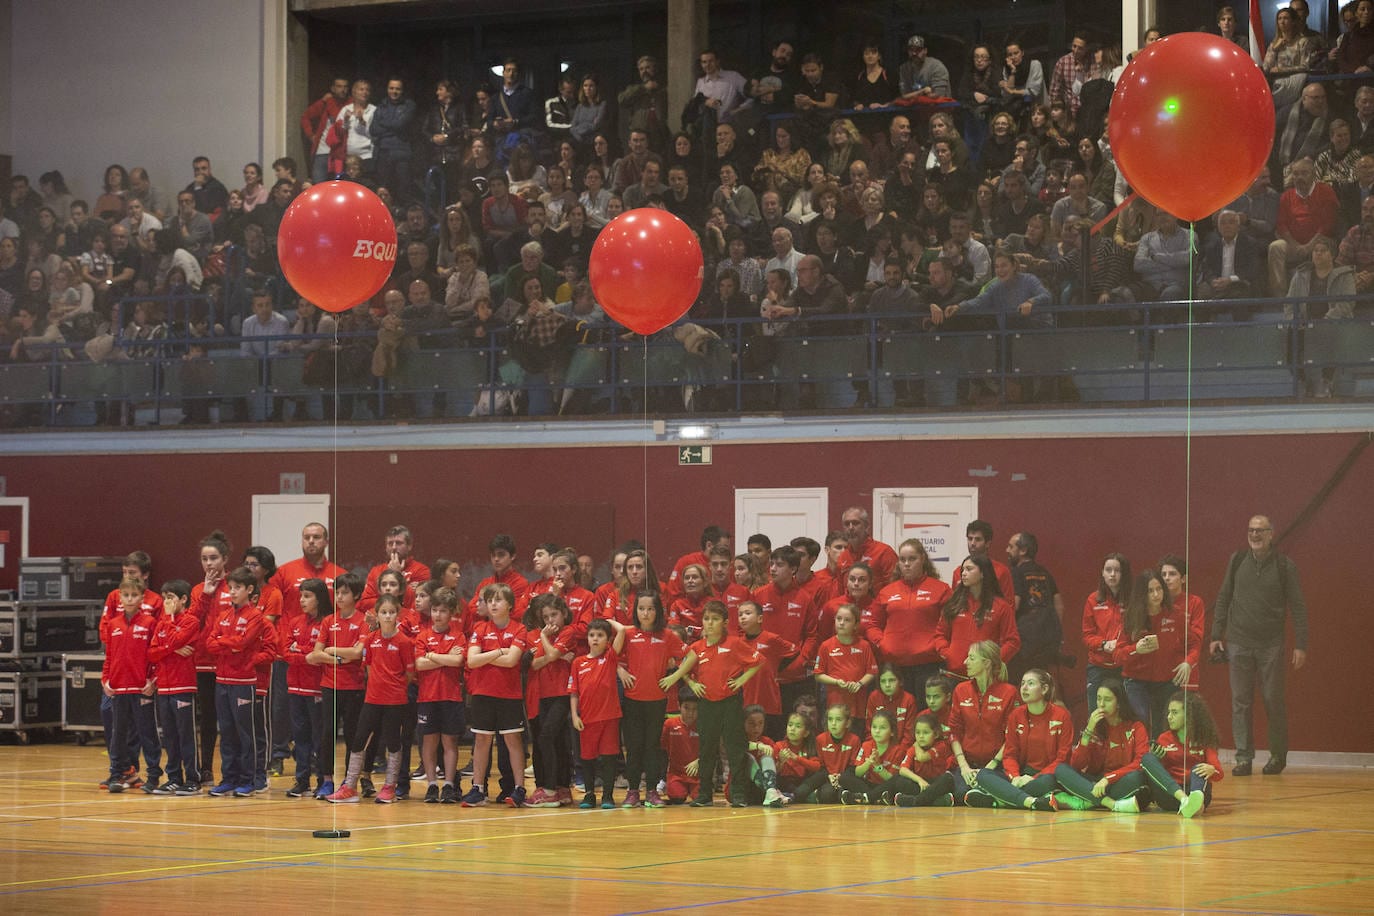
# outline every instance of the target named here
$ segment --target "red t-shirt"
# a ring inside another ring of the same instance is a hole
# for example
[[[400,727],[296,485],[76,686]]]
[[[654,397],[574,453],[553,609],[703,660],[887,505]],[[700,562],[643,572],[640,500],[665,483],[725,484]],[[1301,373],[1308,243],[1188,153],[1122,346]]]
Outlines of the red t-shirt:
[[[822,643],[835,636],[834,620],[837,609],[846,604],[852,604],[858,609],[858,635],[860,639],[867,639],[867,635],[863,632],[862,621],[868,617],[875,598],[871,594],[856,602],[851,600],[847,594],[826,599],[818,594],[817,601],[821,602],[817,615],[817,639]]]
[[[418,702],[431,702],[444,701],[461,702],[463,698],[462,688],[464,667],[444,666],[416,672],[418,680]],[[461,630],[451,622],[447,630],[438,633],[432,626],[423,628],[415,641],[415,653],[417,657],[429,654],[450,655],[455,647],[459,647],[459,657],[466,657],[467,640]]]
[[[744,686],[742,699],[745,705],[761,705],[769,716],[782,714],[778,668],[782,660],[797,653],[797,647],[787,640],[766,630],[762,630],[752,637],[745,634],[737,637],[741,642],[751,645],[763,661],[763,668]]]
[[[837,739],[827,731],[817,739],[817,757],[828,774],[837,774],[854,765],[862,741],[850,732],[841,739]]]
[[[899,687],[897,696],[890,698],[879,689],[872,690],[868,696],[864,717],[870,723],[877,711],[885,710],[896,719],[899,738],[908,743],[914,740],[914,721],[918,713],[917,703],[913,695]]]
[[[529,582],[512,567],[500,576],[489,576],[480,581],[469,602],[462,621],[462,628],[465,633],[472,633],[477,621],[481,618],[477,612],[483,590],[487,586],[493,584],[505,584],[511,588],[516,603],[518,607],[529,589]]]
[[[950,770],[954,763],[952,751],[947,741],[937,738],[934,744],[928,749],[929,759],[919,761],[916,757],[918,750],[914,745],[909,746],[901,767],[914,773],[929,783]]]
[[[407,701],[407,689],[410,675],[414,674],[414,642],[398,630],[392,637],[386,637],[379,631],[372,633],[364,645],[364,663],[368,671],[365,702],[375,705],[404,705]]]
[[[727,632],[731,635],[739,635],[738,612],[739,605],[745,601],[751,600],[752,596],[749,589],[737,583],[731,582],[723,589],[717,589],[713,586],[708,587],[710,597],[725,604],[727,611]]]
[[[867,674],[877,675],[878,669],[872,648],[868,642],[860,638],[847,645],[833,636],[820,645],[816,674],[823,674],[845,681],[859,681]],[[835,705],[845,705],[853,717],[863,717],[869,688],[853,693],[828,684],[825,708]]]
[[[282,617],[293,626],[300,613],[300,584],[308,578],[318,578],[325,582],[332,596],[334,579],[345,573],[345,569],[326,559],[323,565],[318,567],[312,566],[306,558],[302,557],[279,566],[269,582],[281,592],[282,598],[281,609]]]
[[[879,755],[876,744],[872,739],[864,741],[857,754],[853,765],[857,767],[870,760],[874,760],[873,765],[863,777],[870,784],[880,785],[886,782],[880,773],[886,773],[890,776],[896,776],[906,756],[907,746],[894,735],[885,750]]]
[[[665,693],[657,684],[670,670],[673,660],[681,660],[688,650],[676,633],[666,628],[658,632],[643,631],[636,627],[630,627],[626,630],[621,657],[622,662],[628,671],[636,679],[634,687],[626,689],[625,698],[640,701],[653,701],[665,699]]]
[[[368,635],[364,614],[356,610],[347,619],[337,614],[329,615],[321,624],[318,642],[324,648],[354,648]],[[364,690],[363,664],[362,659],[322,665],[321,687],[336,690]]]
[[[518,665],[507,668],[488,663],[477,667],[468,667],[467,686],[470,696],[487,696],[511,699],[522,699],[521,671]],[[503,627],[499,627],[490,620],[485,618],[478,621],[469,638],[469,649],[476,647],[480,653],[518,646],[523,650],[526,638],[525,628],[513,618]]]
[[[779,682],[788,683],[804,680],[808,663],[813,659],[819,644],[818,631],[818,608],[813,590],[795,583],[784,591],[771,582],[753,591],[753,600],[760,606],[763,627],[798,647],[792,654],[797,658],[778,674]]]
[[[578,697],[577,713],[584,722],[592,723],[621,718],[621,712],[617,688],[618,678],[617,674],[618,658],[614,650],[608,647],[602,654],[594,657],[590,655],[579,656],[572,664],[567,686],[569,694]]]
[[[703,699],[714,701],[724,700],[734,693],[727,683],[760,663],[762,659],[753,646],[739,638],[728,636],[716,645],[708,645],[705,639],[698,640],[689,647],[698,659],[691,675],[694,679],[703,684],[706,689]]]

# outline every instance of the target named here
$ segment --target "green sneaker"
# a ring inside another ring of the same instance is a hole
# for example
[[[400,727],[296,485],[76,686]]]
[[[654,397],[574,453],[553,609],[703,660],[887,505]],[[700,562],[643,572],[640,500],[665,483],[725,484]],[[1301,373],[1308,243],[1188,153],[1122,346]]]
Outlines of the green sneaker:
[[[1071,793],[1060,791],[1054,793],[1055,800],[1058,804],[1060,810],[1073,810],[1077,811],[1090,810],[1095,806]]]

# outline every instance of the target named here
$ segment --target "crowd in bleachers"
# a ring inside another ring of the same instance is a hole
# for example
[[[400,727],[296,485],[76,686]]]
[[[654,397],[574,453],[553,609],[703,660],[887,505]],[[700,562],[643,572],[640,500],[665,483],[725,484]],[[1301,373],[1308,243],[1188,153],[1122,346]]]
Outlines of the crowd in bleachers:
[[[431,87],[339,77],[300,117],[308,156],[242,166],[242,187],[228,188],[205,156],[194,159],[192,181],[175,194],[152,184],[145,169],[110,165],[94,202],[73,199],[60,172],[15,176],[0,205],[0,359],[23,361],[191,358],[231,347],[254,357],[331,348],[360,379],[389,377],[418,349],[499,348],[525,372],[561,380],[578,345],[627,335],[607,320],[586,277],[593,242],[602,226],[629,207],[665,208],[697,230],[707,260],[706,279],[678,340],[728,339],[738,364],[767,375],[778,338],[851,334],[866,327],[843,316],[880,316],[885,327],[916,332],[1134,324],[1141,313],[1130,304],[1197,298],[1197,320],[1247,319],[1271,296],[1302,317],[1351,317],[1374,277],[1374,87],[1359,80],[1374,58],[1374,1],[1347,3],[1336,40],[1306,28],[1307,3],[1296,0],[1277,14],[1277,34],[1263,58],[1276,100],[1276,134],[1270,165],[1242,197],[1192,229],[1136,197],[1114,165],[1104,126],[1122,55],[1078,33],[1064,55],[1033,61],[1014,40],[973,46],[966,61],[937,61],[920,34],[908,37],[903,61],[885,60],[879,39],[866,44],[858,61],[825,61],[778,40],[752,69],[704,49],[694,95],[683,112],[670,112],[660,62],[641,56],[629,85],[613,94],[596,74],[564,73],[554,94],[543,100],[514,57],[467,99],[449,79]],[[277,227],[293,198],[311,184],[335,176],[372,187],[394,212],[400,244],[395,270],[383,293],[336,319],[294,296],[275,261]],[[1244,45],[1234,9],[1222,7],[1214,31]],[[1349,295],[1348,300],[1306,306],[1305,299]],[[1351,80],[1312,80],[1325,71]],[[1182,308],[1153,315],[1184,319]]]

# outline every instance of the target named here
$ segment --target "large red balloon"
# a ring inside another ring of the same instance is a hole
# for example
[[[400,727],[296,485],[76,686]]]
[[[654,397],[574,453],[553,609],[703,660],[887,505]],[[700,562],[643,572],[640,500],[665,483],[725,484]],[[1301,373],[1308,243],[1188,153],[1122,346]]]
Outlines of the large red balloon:
[[[663,209],[641,208],[625,212],[606,225],[596,239],[590,257],[589,278],[596,299],[611,318],[639,334],[651,334],[673,323],[691,307],[700,292],[703,274],[703,256],[697,237],[681,219]]]
[[[1245,51],[1223,37],[1197,32],[1185,32],[1166,37],[1143,48],[1118,79],[1110,108],[1109,138],[1115,162],[1132,188],[1150,202],[1187,221],[1200,220],[1241,196],[1266,164],[1275,131],[1275,114],[1271,92],[1263,74]]]
[[[381,289],[392,272],[397,252],[397,233],[387,206],[370,190],[354,182],[332,181],[318,184],[296,198],[283,216],[278,232],[278,258],[287,281],[302,297],[330,312],[343,312],[365,301]]]

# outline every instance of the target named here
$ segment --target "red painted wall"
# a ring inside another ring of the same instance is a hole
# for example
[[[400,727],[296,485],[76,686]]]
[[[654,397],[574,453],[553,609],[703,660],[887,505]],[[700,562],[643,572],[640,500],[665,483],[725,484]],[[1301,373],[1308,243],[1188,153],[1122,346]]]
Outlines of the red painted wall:
[[[378,562],[384,528],[400,522],[413,526],[420,560],[446,555],[481,564],[487,538],[498,529],[514,534],[525,558],[536,540],[569,543],[602,559],[612,545],[629,537],[645,537],[664,575],[676,556],[693,548],[704,524],[732,524],[735,487],[826,486],[834,520],[847,504],[870,506],[872,486],[979,486],[981,513],[996,527],[999,552],[1016,528],[1030,529],[1041,539],[1041,561],[1056,575],[1067,602],[1065,627],[1074,650],[1084,596],[1096,585],[1102,555],[1121,549],[1138,569],[1186,547],[1191,559],[1190,589],[1211,605],[1230,553],[1244,545],[1244,528],[1251,513],[1268,513],[1281,532],[1309,502],[1362,436],[1331,434],[1193,438],[1190,476],[1182,438],[1004,439],[948,441],[836,441],[767,445],[716,445],[713,466],[679,467],[672,447],[544,448],[401,451],[394,466],[387,451],[339,453],[334,556],[346,563]],[[37,556],[119,554],[138,547],[154,555],[156,578],[199,578],[196,542],[213,527],[224,527],[236,549],[248,545],[251,494],[276,492],[279,472],[306,470],[308,492],[334,490],[333,457],[325,453],[227,453],[222,454],[5,457],[9,494],[31,498],[31,553]],[[1374,452],[1371,448],[1316,514],[1281,546],[1298,562],[1312,622],[1311,665],[1290,678],[1291,746],[1296,750],[1367,752],[1374,748],[1374,717],[1321,716],[1331,697],[1367,697],[1371,686],[1368,670],[1345,646],[1368,615],[1369,596],[1356,572],[1367,562],[1363,536],[1374,501]],[[1229,694],[1224,667],[1206,665],[1203,690],[1229,739]],[[1071,698],[1082,695],[1082,666],[1066,674]],[[991,466],[996,477],[969,477],[969,469]]]

